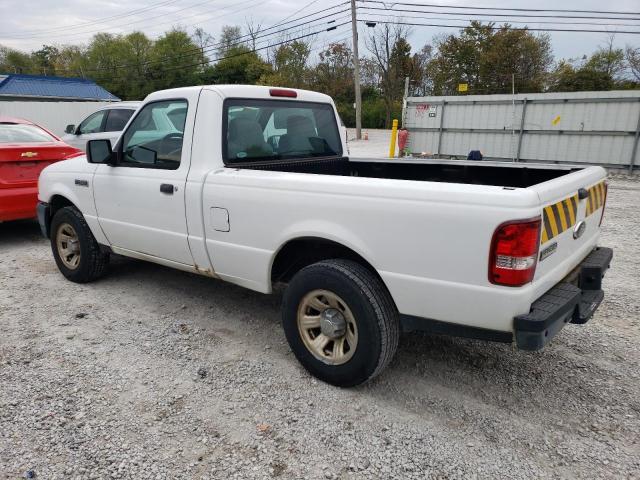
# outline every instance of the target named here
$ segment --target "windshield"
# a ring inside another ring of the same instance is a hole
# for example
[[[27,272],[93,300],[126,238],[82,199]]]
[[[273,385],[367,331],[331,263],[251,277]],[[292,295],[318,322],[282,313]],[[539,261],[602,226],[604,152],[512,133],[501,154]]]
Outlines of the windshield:
[[[0,123],[0,143],[42,143],[55,141],[55,139],[42,129],[34,125],[9,123]]]
[[[234,163],[259,160],[263,161],[291,158],[304,158],[338,156],[342,156],[342,148],[334,110],[329,104],[281,100],[264,100],[230,99],[225,102],[225,127],[224,158],[227,163]]]

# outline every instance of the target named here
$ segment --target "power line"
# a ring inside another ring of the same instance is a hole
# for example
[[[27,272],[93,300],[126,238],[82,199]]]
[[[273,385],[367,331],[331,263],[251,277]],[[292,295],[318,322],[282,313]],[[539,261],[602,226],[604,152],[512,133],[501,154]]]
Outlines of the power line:
[[[357,20],[362,23],[368,23],[397,24],[411,26],[422,26],[463,29],[466,28],[470,25],[459,25],[437,24],[414,23],[395,21],[390,21],[370,19]],[[510,30],[533,31],[550,32],[563,32],[586,33],[614,33],[609,30],[569,29],[535,28],[507,27]],[[640,34],[640,31],[624,31],[616,30],[615,34]],[[497,27],[488,25],[484,25],[481,27],[493,30],[501,30],[506,27]]]
[[[282,22],[289,19],[307,8],[313,4],[318,2],[320,0],[312,0],[312,1],[308,3],[290,15],[286,17],[278,22],[276,23]]]
[[[291,30],[296,31],[300,27],[316,21],[322,19],[341,13],[342,12],[335,12],[334,14],[330,14],[316,19],[263,35],[256,36],[255,39],[267,37],[271,37],[274,35]],[[156,60],[150,60],[137,64],[121,65],[106,67],[99,70],[110,70],[134,67],[142,67],[165,62],[163,58]],[[184,57],[190,54],[211,52],[223,44],[219,43],[217,44],[213,44],[203,49],[195,48],[190,51],[182,51],[178,57]],[[250,39],[244,40],[237,39],[236,43],[228,45],[229,49],[245,45]],[[342,17],[325,23],[332,23],[332,22],[344,19],[346,17]],[[262,43],[270,40],[267,38],[258,43]],[[97,71],[97,69],[92,70],[88,70],[88,72]],[[217,59],[212,59],[211,62],[217,61]],[[318,26],[317,24],[312,26]]]
[[[210,17],[211,18],[215,17],[219,18],[233,14],[253,7],[271,0],[245,0],[235,5],[241,5],[253,2],[253,5],[224,14],[217,14]],[[113,27],[111,29],[119,29],[136,24],[148,22],[157,18],[166,17],[168,14],[162,14],[137,20]],[[94,29],[81,32],[69,32],[71,33],[57,35],[57,37],[79,37],[87,35],[87,34],[96,33]],[[210,4],[212,0],[204,0],[191,5],[171,12],[170,15],[174,15],[179,12],[186,10],[205,4]],[[14,36],[13,39],[28,39],[44,37],[49,37],[49,35],[41,35],[29,36]],[[152,27],[176,23],[175,19],[165,22],[155,22]],[[183,19],[201,15],[204,13],[196,13],[182,18]],[[219,13],[220,7],[217,7]]]
[[[640,12],[605,11],[597,10],[560,9],[539,9],[525,8],[491,7],[475,7],[444,4],[414,3],[393,2],[392,5],[415,6],[438,8],[443,8],[473,10],[489,10],[508,11],[531,12],[544,12],[567,13],[580,13],[603,14],[630,15],[640,15]],[[379,3],[386,6],[385,2],[377,0],[359,0],[360,2],[375,3]]]
[[[212,61],[218,62],[223,60],[253,53],[289,43],[298,40],[320,34],[321,33],[332,30],[351,23],[350,20],[323,30],[320,30],[296,37],[259,48],[249,50],[245,52],[240,52],[236,54],[216,58]],[[208,62],[201,61],[192,64],[176,66],[162,70],[163,73],[169,71],[206,65]]]
[[[621,26],[640,27],[640,24],[616,23],[590,22],[570,22],[540,21],[536,20],[528,21],[504,20],[505,23],[532,24],[570,25],[580,25]],[[445,20],[456,21],[470,21],[470,19],[462,18],[449,18],[445,19],[438,17],[412,16],[412,18],[417,18],[426,20],[447,21]],[[413,13],[428,13],[417,10],[394,9],[394,12]],[[367,15],[380,16],[388,18],[389,14],[367,12],[362,12]],[[359,7],[369,10],[371,9],[376,10],[386,10],[384,9],[377,9],[369,7]],[[488,19],[483,21],[491,22],[493,21]],[[498,23],[495,20],[493,23]]]
[[[66,30],[104,23],[114,19],[124,18],[135,15],[176,2],[180,1],[182,0],[165,0],[165,1],[150,5],[146,7],[133,10],[126,13],[101,18],[93,21],[85,22],[73,25],[57,27],[48,29],[40,29],[17,32],[19,35],[31,33],[41,33],[62,30]],[[13,34],[12,32],[8,32],[9,36]]]
[[[163,59],[147,60],[143,62],[130,64],[114,65],[83,70],[86,73],[98,73],[102,71],[111,71],[134,67],[138,68],[161,63],[165,61],[164,57]],[[268,37],[291,30],[295,31],[306,25],[346,12],[348,9],[335,12],[275,31],[270,33],[266,33],[254,37],[254,39]],[[209,45],[205,48],[195,47],[178,52],[178,57],[185,57],[189,55],[200,53],[211,52],[223,44],[220,42]],[[244,45],[250,39],[242,40],[243,37],[247,37],[250,35],[245,35],[237,38],[235,43],[227,46],[232,48]],[[65,69],[60,71],[68,73],[76,71],[75,69]],[[339,18],[330,20],[328,23],[339,21],[346,17]],[[286,23],[291,23],[298,20],[294,20]],[[316,27],[320,25],[316,24],[311,26]],[[266,39],[261,42],[267,41],[270,39]],[[174,55],[172,58],[176,58]]]
[[[640,20],[640,18],[602,17],[566,15],[543,15],[521,14],[488,13],[478,13],[474,12],[470,13],[430,10],[410,10],[403,10],[409,12],[443,15],[451,16],[455,15],[459,15],[477,17],[503,17],[508,18],[512,17],[523,18],[556,18],[577,19],[620,20]],[[373,10],[381,10],[390,12],[399,11],[404,11],[401,9],[394,9],[375,7],[362,6],[362,8]],[[396,4],[400,6],[405,4]]]

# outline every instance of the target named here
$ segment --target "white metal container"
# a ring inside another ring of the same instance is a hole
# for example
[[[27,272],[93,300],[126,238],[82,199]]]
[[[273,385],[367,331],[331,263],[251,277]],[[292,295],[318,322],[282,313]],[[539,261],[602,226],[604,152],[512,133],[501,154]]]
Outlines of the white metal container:
[[[404,124],[410,132],[408,147],[412,154],[432,154],[437,157],[466,157],[471,150],[480,150],[485,158],[518,161],[597,164],[615,168],[640,166],[638,143],[640,131],[640,91],[613,91],[504,95],[483,95],[428,97],[408,97],[403,115]]]

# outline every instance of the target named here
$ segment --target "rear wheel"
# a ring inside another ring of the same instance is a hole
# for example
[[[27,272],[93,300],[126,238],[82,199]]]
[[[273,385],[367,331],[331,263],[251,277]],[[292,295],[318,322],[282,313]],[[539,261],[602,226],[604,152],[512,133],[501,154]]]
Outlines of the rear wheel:
[[[105,271],[109,261],[109,254],[101,251],[99,246],[80,211],[73,207],[65,207],[56,212],[51,223],[51,246],[55,261],[61,273],[68,279],[77,283],[84,283],[89,282],[101,276]]]
[[[285,293],[283,301],[283,325],[287,339],[296,357],[309,372],[320,379],[337,386],[348,387],[360,384],[374,377],[383,370],[392,358],[397,348],[399,333],[398,313],[388,291],[376,275],[356,262],[336,259],[319,262],[304,268],[293,277]]]

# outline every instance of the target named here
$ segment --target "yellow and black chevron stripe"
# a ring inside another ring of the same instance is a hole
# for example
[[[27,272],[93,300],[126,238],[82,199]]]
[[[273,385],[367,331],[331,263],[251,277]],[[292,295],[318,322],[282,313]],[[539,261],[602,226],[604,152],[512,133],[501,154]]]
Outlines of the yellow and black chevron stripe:
[[[589,216],[595,212],[601,207],[603,206],[606,198],[607,191],[606,187],[605,182],[602,182],[588,189],[589,195],[587,199],[586,215],[584,216]]]
[[[576,194],[557,203],[544,207],[543,216],[543,228],[541,238],[541,243],[543,244],[575,225],[576,223],[578,207],[578,195]]]

